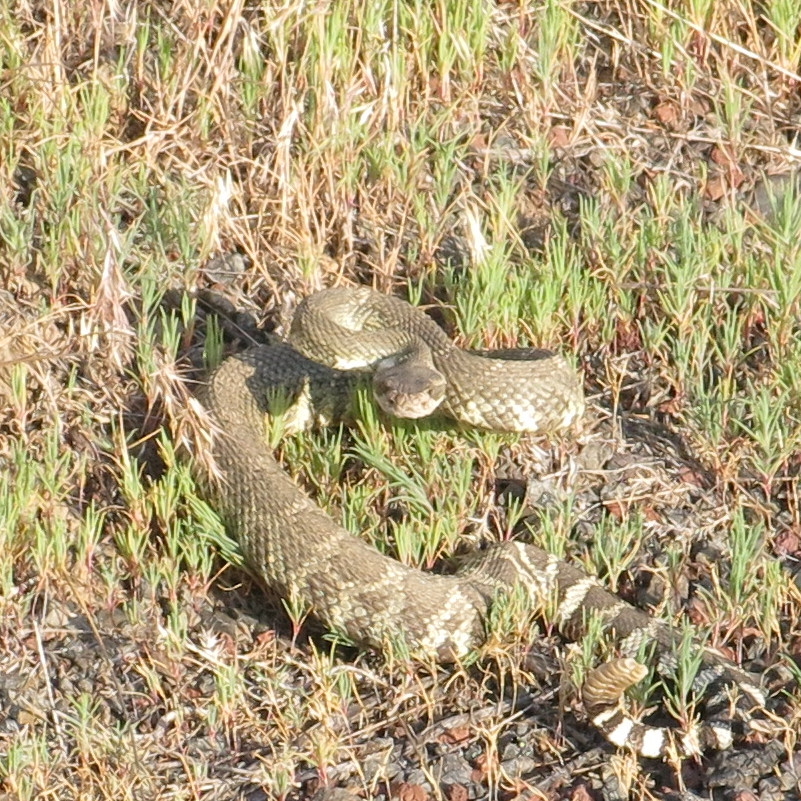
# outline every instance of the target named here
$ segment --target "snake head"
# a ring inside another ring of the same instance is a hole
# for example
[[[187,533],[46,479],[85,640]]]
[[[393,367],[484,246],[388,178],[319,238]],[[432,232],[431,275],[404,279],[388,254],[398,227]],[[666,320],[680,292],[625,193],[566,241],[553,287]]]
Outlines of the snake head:
[[[415,353],[407,351],[383,360],[377,365],[373,378],[373,389],[376,400],[384,411],[396,417],[417,419],[428,416],[433,413],[445,397],[446,383],[444,376],[424,359],[420,360]]]

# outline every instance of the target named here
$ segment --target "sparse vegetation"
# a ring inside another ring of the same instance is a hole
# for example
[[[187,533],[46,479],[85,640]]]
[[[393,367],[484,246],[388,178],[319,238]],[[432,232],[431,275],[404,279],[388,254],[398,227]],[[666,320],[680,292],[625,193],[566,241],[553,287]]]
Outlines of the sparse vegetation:
[[[209,363],[285,324],[298,297],[333,283],[363,282],[432,307],[461,345],[480,348],[528,345],[560,349],[584,368],[593,409],[577,439],[551,443],[382,420],[365,398],[356,429],[301,436],[280,444],[289,471],[339,520],[389,553],[423,568],[485,540],[522,534],[598,573],[621,594],[666,618],[689,619],[735,658],[796,665],[801,603],[794,573],[801,550],[798,478],[801,448],[801,182],[797,179],[801,34],[795,2],[471,2],[197,3],[0,2],[0,797],[13,799],[302,798],[320,786],[347,787],[366,798],[460,798],[469,788],[493,799],[603,798],[617,786],[636,799],[663,798],[683,787],[708,795],[711,772],[613,757],[581,719],[572,683],[594,656],[530,625],[512,597],[477,664],[419,668],[312,637],[300,611],[267,599],[249,579],[214,513],[198,498],[180,449],[204,458],[190,387]],[[798,797],[789,767],[801,721],[801,694],[791,686],[781,713],[786,724],[777,765],[745,786],[760,798]],[[459,783],[442,780],[448,754],[464,755],[473,773]],[[680,685],[669,698],[678,719],[691,716],[695,703]],[[200,289],[229,300],[238,314],[211,315]]]

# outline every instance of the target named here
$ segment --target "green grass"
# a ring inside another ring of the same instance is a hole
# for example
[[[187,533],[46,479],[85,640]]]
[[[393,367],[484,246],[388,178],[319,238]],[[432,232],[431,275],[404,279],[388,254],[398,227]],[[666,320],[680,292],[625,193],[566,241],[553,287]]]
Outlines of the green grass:
[[[780,173],[798,166],[792,138],[801,47],[797,3],[603,3],[338,2],[333,4],[13,4],[0,1],[0,610],[0,794],[21,798],[230,798],[261,788],[271,798],[297,797],[325,779],[371,796],[389,792],[390,778],[367,767],[370,741],[496,701],[531,680],[516,658],[519,638],[537,638],[513,597],[499,610],[484,662],[469,669],[418,669],[307,638],[303,611],[264,600],[212,510],[198,498],[181,453],[205,454],[191,392],[199,367],[238,347],[191,294],[209,287],[208,258],[236,250],[252,266],[215,289],[262,325],[282,328],[297,299],[325,285],[365,283],[438,310],[458,344],[480,348],[525,345],[556,348],[585,370],[593,411],[577,442],[531,443],[504,436],[388,422],[363,398],[357,426],[281,442],[286,467],[334,517],[398,559],[423,568],[483,541],[509,537],[526,516],[533,541],[586,567],[632,598],[637,578],[655,576],[647,599],[664,618],[693,619],[733,653],[764,650],[769,660],[792,657],[799,632],[799,595],[789,571],[799,552],[798,468],[801,445],[801,208],[791,188],[759,215],[748,207],[763,170]],[[499,770],[497,744],[512,721],[500,704],[466,735],[483,745],[488,786],[502,798],[532,793],[553,759],[572,760],[575,739],[560,736],[556,699],[545,734],[536,741],[542,768],[514,778]],[[563,649],[565,699],[592,655]],[[630,765],[633,797],[648,798],[649,765]],[[528,478],[533,501],[543,487],[551,502],[532,510],[522,498]],[[790,744],[797,738],[799,699],[789,694]],[[694,706],[680,687],[674,701],[680,719]],[[426,750],[417,749],[419,767],[433,777]],[[500,504],[497,491],[510,483],[518,492]],[[177,303],[164,300],[167,289],[187,292]]]

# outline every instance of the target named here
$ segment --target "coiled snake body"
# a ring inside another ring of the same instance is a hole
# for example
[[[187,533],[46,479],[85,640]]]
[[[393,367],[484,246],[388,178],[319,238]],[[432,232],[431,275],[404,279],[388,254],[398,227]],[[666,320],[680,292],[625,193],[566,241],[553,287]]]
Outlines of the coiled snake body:
[[[534,546],[510,540],[481,551],[456,575],[432,575],[399,563],[342,529],[298,489],[277,463],[265,443],[265,418],[278,406],[291,412],[283,418],[290,428],[338,420],[346,414],[355,378],[351,368],[373,366],[380,405],[407,416],[420,416],[439,404],[442,413],[467,424],[502,430],[551,432],[571,425],[584,411],[583,395],[577,375],[560,355],[532,360],[497,359],[458,350],[430,318],[405,302],[362,288],[328,290],[308,298],[297,310],[290,337],[294,345],[262,346],[227,359],[212,375],[198,395],[218,426],[213,451],[220,479],[205,482],[207,494],[258,576],[273,592],[306,608],[325,625],[355,641],[382,648],[402,643],[410,654],[454,661],[483,641],[488,610],[498,593],[522,586],[536,608],[555,608],[554,621],[568,636],[580,636],[590,611],[618,638],[622,652],[633,654],[648,639],[669,647],[672,634],[648,616],[605,590],[593,577]],[[614,743],[629,745],[646,754],[659,754],[666,748],[667,734],[630,721],[623,713],[612,710],[625,687],[638,679],[628,661],[604,666],[588,684],[584,695],[596,723]],[[710,655],[707,679],[725,677],[728,683],[748,685],[747,677]],[[711,725],[701,738],[720,740],[719,731]],[[314,352],[313,361],[298,351]]]

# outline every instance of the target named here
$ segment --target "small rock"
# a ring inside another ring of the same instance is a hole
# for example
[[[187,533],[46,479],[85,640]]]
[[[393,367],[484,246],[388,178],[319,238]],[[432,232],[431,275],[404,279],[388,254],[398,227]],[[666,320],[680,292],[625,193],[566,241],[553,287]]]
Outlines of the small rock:
[[[407,781],[399,785],[393,790],[392,797],[398,801],[426,801],[430,798],[429,794],[423,786],[419,784]]]
[[[250,263],[250,259],[238,253],[227,253],[214,257],[207,262],[203,270],[208,278],[215,283],[225,285],[232,283],[235,278],[246,271]]]
[[[457,784],[469,785],[472,778],[472,768],[469,763],[465,760],[461,753],[450,753],[441,758],[435,765],[435,773],[439,778],[439,783],[444,789]]]
[[[339,788],[320,788],[312,797],[312,801],[363,801],[360,796],[355,795],[347,790]]]
[[[514,778],[521,777],[531,773],[536,769],[538,763],[531,758],[524,755],[520,755],[514,758],[502,761],[501,765],[504,773],[508,776]]]

